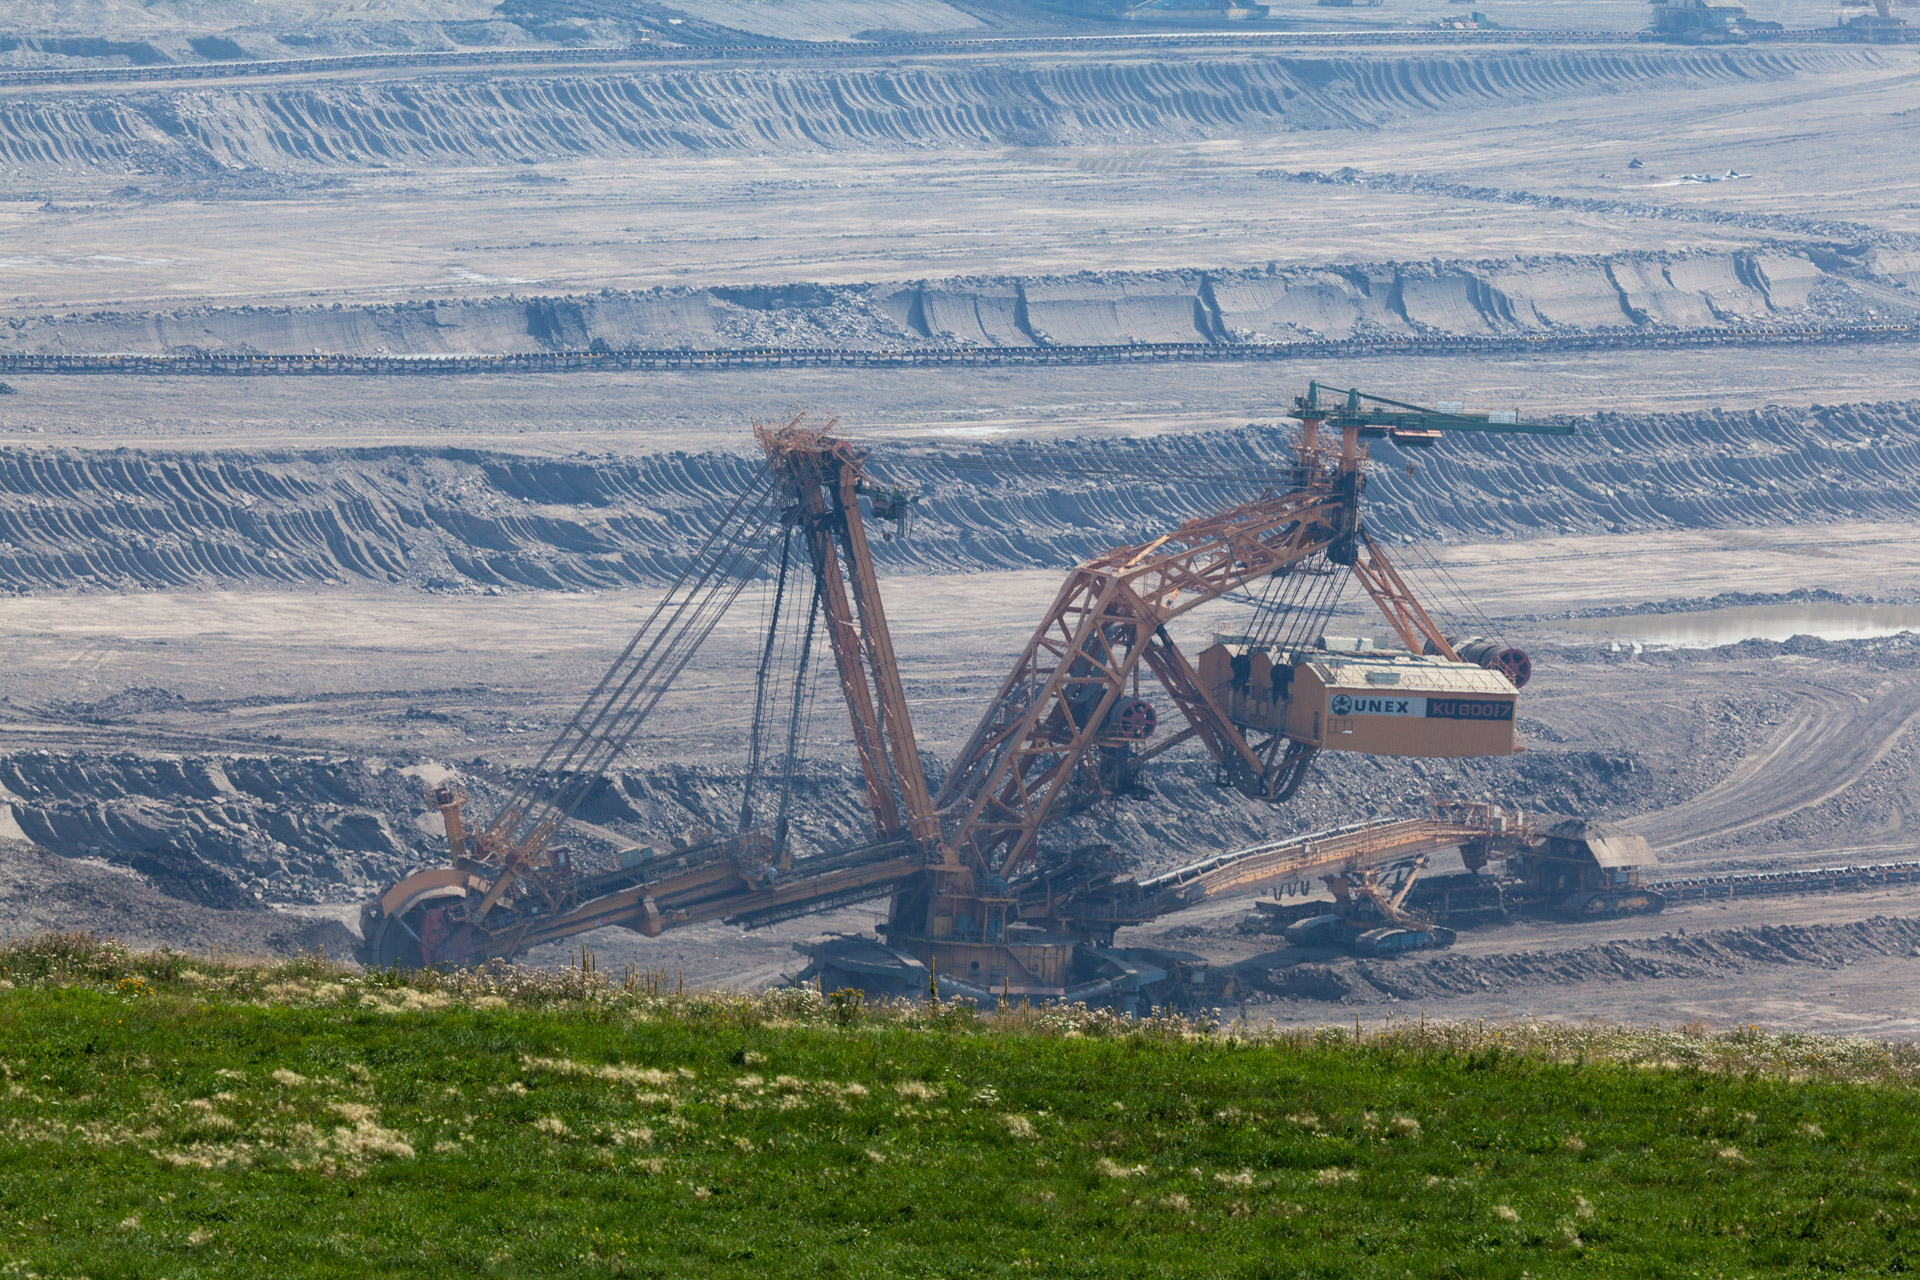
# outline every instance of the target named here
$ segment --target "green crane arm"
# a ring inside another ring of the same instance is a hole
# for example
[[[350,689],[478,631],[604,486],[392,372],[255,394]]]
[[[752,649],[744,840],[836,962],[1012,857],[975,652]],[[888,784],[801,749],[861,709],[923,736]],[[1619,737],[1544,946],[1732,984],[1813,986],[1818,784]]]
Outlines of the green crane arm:
[[[1447,412],[1353,389],[1337,389],[1310,382],[1307,396],[1296,400],[1296,416],[1312,416],[1335,428],[1353,427],[1373,429],[1467,431],[1564,436],[1578,433],[1572,424],[1514,420],[1495,420],[1492,413]],[[1321,404],[1321,392],[1344,398],[1344,404]],[[1370,408],[1364,402],[1391,408]]]

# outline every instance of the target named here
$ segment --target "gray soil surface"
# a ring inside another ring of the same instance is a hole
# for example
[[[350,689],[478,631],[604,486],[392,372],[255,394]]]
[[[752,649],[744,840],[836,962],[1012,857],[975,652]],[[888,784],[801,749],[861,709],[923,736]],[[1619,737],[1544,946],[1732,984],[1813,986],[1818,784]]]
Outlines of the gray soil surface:
[[[1563,35],[1460,43],[1420,29],[1459,12],[1436,0],[1344,11],[1288,0],[1263,24],[1184,43],[1011,0],[725,0],[692,8],[643,0],[284,0],[244,7],[194,0],[24,0],[0,36],[0,355],[482,355],[644,347],[1001,348],[1433,337],[1507,341],[1499,355],[1344,354],[1323,363],[354,377],[7,376],[0,424],[0,933],[93,928],[139,944],[252,951],[348,950],[360,900],[440,852],[425,784],[458,775],[488,814],[565,720],[753,465],[748,420],[833,414],[926,499],[911,537],[880,549],[885,587],[921,743],[937,776],[1074,560],[1261,490],[1286,447],[1285,414],[1307,378],[1576,421],[1573,439],[1453,438],[1432,452],[1375,447],[1372,519],[1450,630],[1490,630],[1535,653],[1521,756],[1450,763],[1326,756],[1293,804],[1274,810],[1219,791],[1197,755],[1165,756],[1143,797],[1060,825],[1060,848],[1107,842],[1143,873],[1261,839],[1419,807],[1434,788],[1624,821],[1649,836],[1669,874],[1891,860],[1920,848],[1915,637],[1641,649],[1564,625],[1597,612],[1920,600],[1920,378],[1911,340],[1607,351],[1680,330],[1909,324],[1920,316],[1920,177],[1896,162],[1920,143],[1920,48],[1795,37],[1708,50],[1617,40],[1646,21],[1644,4],[1485,1],[1496,23]],[[1730,1020],[1911,1035],[1920,895],[1894,891],[1681,906],[1656,919],[1573,925],[1526,921],[1466,934],[1451,952],[1388,962],[1295,954],[1239,928],[1247,902],[1216,903],[1130,932],[1237,968],[1252,1019],[1518,1015]],[[764,588],[753,587],[568,834],[585,859],[732,820]],[[799,967],[794,942],[872,926],[871,903],[747,934],[725,927],[590,938],[602,961],[681,973],[690,985],[764,986]],[[816,847],[856,837],[863,822],[841,716],[823,706],[797,784],[799,839]],[[1753,15],[1806,29],[1832,16],[1801,0],[1754,0]],[[1226,603],[1175,628],[1189,647],[1245,617]],[[1340,624],[1377,631],[1348,598]]]
[[[736,431],[725,450],[530,458],[516,452],[445,448],[204,453],[146,449],[136,456],[65,447],[0,448],[0,585],[17,590],[81,586],[103,590],[368,582],[445,592],[606,589],[671,582],[706,532],[702,514],[723,508],[758,466]],[[1439,451],[1403,452],[1384,440],[1376,446],[1370,497],[1375,528],[1392,538],[1428,541],[1712,528],[1760,522],[1892,521],[1913,516],[1920,487],[1920,403],[1583,419],[1576,439],[1461,438]],[[878,547],[882,569],[938,574],[1057,567],[1250,496],[1275,478],[1290,435],[1282,424],[1055,444],[1039,449],[1018,441],[896,443],[875,466],[913,481],[923,496],[912,537]]]

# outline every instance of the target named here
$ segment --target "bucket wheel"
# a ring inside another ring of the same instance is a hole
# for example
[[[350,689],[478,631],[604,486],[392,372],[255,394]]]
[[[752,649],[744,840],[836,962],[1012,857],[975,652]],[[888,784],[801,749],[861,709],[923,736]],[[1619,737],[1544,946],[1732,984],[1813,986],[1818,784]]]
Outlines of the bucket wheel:
[[[368,967],[410,969],[425,967],[431,963],[422,945],[420,935],[425,923],[425,906],[417,906],[398,915],[385,917],[374,924],[365,944],[365,962]]]
[[[408,969],[430,968],[447,961],[445,946],[456,934],[465,931],[451,917],[449,910],[463,896],[456,892],[443,891],[416,899],[395,913],[371,921],[363,917],[363,959],[368,967]]]
[[[1274,803],[1283,803],[1291,799],[1306,779],[1311,765],[1318,752],[1317,747],[1288,740],[1285,753],[1277,765],[1271,767],[1263,781],[1267,798]],[[1276,738],[1275,745],[1282,740]]]

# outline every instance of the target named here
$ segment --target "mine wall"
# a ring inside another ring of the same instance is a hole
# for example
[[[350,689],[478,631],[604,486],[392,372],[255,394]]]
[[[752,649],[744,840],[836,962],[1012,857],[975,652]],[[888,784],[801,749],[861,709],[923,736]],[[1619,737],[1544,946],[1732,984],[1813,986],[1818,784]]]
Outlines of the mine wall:
[[[1920,248],[1890,243],[1832,247],[1779,244],[1739,251],[1519,257],[1492,262],[1364,263],[1180,272],[1092,272],[1060,277],[973,277],[877,284],[720,285],[558,296],[427,300],[367,305],[206,307],[166,311],[17,314],[0,323],[0,356],[205,355],[441,356],[776,348],[963,351],[1188,344],[1239,345],[1392,338],[1477,338],[1676,333],[1727,327],[1889,324],[1920,318]]]
[[[348,165],[490,165],[577,157],[1004,146],[1198,140],[1229,130],[1248,132],[1368,128],[1405,113],[1473,109],[1515,101],[1664,88],[1710,87],[1882,65],[1876,50],[1795,47],[1763,50],[1528,50],[1389,57],[1229,55],[1027,65],[961,60],[876,67],[733,67],[276,85],[212,85],[107,93],[79,90],[0,104],[0,163],[33,174],[103,166],[136,174],[204,174],[325,169]]]
[[[351,903],[446,854],[438,814],[427,805],[418,774],[385,759],[229,752],[158,756],[128,752],[39,750],[0,755],[0,805],[12,814],[12,831],[0,811],[0,834],[71,856],[96,858],[138,871],[171,897],[218,909],[250,908],[263,903]],[[1419,807],[1432,777],[1409,762],[1335,755],[1318,766],[1323,780],[1279,810],[1215,785],[1210,764],[1180,757],[1156,764],[1145,792],[1126,803],[1057,823],[1045,839],[1063,852],[1103,847],[1117,867],[1146,874],[1191,860],[1197,853],[1340,824],[1379,810]],[[645,844],[667,849],[674,837],[736,824],[742,776],[726,769],[670,765],[612,775],[589,795],[565,841],[584,865],[608,865],[618,847]],[[1452,762],[1462,788],[1493,788],[1541,808],[1613,807],[1681,797],[1702,779],[1648,769],[1632,756],[1548,749],[1508,760]],[[871,838],[859,775],[852,765],[811,762],[794,779],[792,815],[796,850],[804,852]],[[496,809],[519,774],[482,757],[462,763],[461,775],[483,815]],[[927,759],[936,780],[941,762]]]
[[[454,449],[391,448],[300,453],[115,451],[0,448],[0,591],[206,587],[246,583],[387,583],[440,592],[602,589],[663,584],[676,576],[704,531],[703,518],[738,492],[757,463],[738,451],[554,458]],[[1403,452],[1381,440],[1369,493],[1372,527],[1392,537],[1450,540],[1848,520],[1912,520],[1920,502],[1920,401],[1869,405],[1589,418],[1572,439],[1451,439],[1445,449]],[[1220,477],[1256,473],[1286,456],[1288,433],[1274,424],[1195,434],[1074,442],[1072,466],[1060,469],[1061,445],[1037,453],[1018,445],[879,451],[876,468],[923,492],[909,537],[874,547],[882,569],[911,573],[1056,568],[1258,492],[1260,478],[1233,483]],[[1154,483],[1155,470],[1181,472],[1173,483]]]

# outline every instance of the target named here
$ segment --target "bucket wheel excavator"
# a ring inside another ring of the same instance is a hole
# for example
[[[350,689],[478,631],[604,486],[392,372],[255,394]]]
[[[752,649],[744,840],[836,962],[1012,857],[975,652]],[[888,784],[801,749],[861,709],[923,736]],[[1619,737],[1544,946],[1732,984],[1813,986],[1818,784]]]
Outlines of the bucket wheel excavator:
[[[766,461],[598,685],[485,828],[469,829],[464,792],[450,781],[429,792],[445,821],[450,860],[396,883],[362,911],[367,962],[401,966],[480,963],[612,924],[647,934],[715,919],[752,926],[884,896],[891,902],[880,936],[817,944],[803,977],[836,987],[1038,999],[1156,1000],[1178,982],[1178,964],[1113,949],[1113,931],[1223,892],[1241,893],[1311,875],[1336,877],[1396,929],[1404,895],[1380,890],[1377,875],[1441,847],[1526,842],[1526,825],[1483,805],[1401,823],[1377,822],[1211,860],[1144,882],[1124,877],[1097,854],[1054,850],[1042,837],[1051,823],[1130,792],[1150,760],[1189,741],[1205,750],[1222,785],[1276,804],[1296,794],[1320,750],[1432,756],[1493,755],[1513,751],[1513,702],[1529,668],[1519,651],[1444,635],[1361,519],[1370,441],[1388,437],[1403,449],[1432,448],[1450,431],[1571,435],[1571,426],[1424,408],[1353,390],[1330,394],[1316,382],[1294,405],[1300,431],[1289,459],[1242,480],[1260,493],[1075,567],[935,791],[925,778],[868,542],[869,520],[905,529],[918,498],[870,471],[866,450],[802,417],[755,431]],[[737,827],[664,853],[622,854],[614,867],[580,868],[555,837],[630,744],[748,581],[774,580],[773,617],[804,616],[804,634],[779,645],[770,629],[755,685],[750,765]],[[783,777],[762,777],[774,654],[798,650],[793,709],[817,638],[829,649],[860,769],[871,839],[797,855],[790,830],[795,734],[787,733]],[[1312,611],[1272,602],[1298,586],[1310,594],[1343,574],[1360,583],[1394,632],[1394,650],[1299,633]],[[1190,661],[1168,629],[1196,608],[1265,591],[1268,614],[1297,624],[1230,639]],[[1164,725],[1151,685],[1178,721]]]

